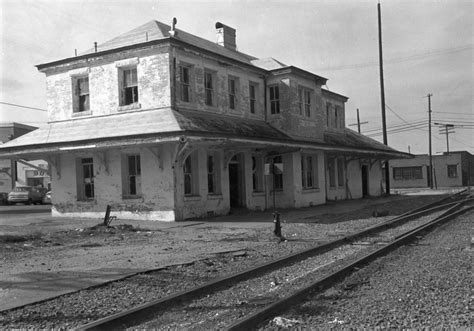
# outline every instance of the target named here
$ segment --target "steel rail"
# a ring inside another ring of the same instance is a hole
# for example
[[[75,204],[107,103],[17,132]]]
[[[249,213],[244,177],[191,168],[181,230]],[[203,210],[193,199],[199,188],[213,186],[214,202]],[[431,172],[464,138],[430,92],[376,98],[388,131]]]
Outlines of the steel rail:
[[[460,198],[459,192],[435,202],[408,212],[394,218],[388,221],[335,240],[315,246],[309,249],[291,254],[278,259],[226,276],[216,279],[204,284],[188,290],[181,291],[170,296],[158,299],[86,324],[78,327],[77,330],[112,330],[121,329],[133,325],[135,321],[146,319],[157,311],[168,308],[172,306],[203,294],[210,293],[216,290],[230,285],[235,282],[245,280],[255,276],[278,268],[284,265],[289,265],[300,261],[309,257],[324,253],[334,248],[354,241],[358,238],[369,235],[377,231],[381,231],[385,229],[434,212],[443,209],[450,207],[457,202],[452,202],[440,205],[443,201]]]
[[[469,200],[465,200],[450,208],[450,214],[446,213],[427,223],[419,227],[415,230],[411,230],[390,243],[373,252],[366,255],[354,262],[349,263],[338,270],[328,275],[322,277],[311,284],[296,291],[292,294],[265,307],[250,315],[238,320],[228,327],[228,331],[250,330],[254,329],[260,324],[279,313],[302,301],[311,294],[328,288],[349,275],[355,270],[363,266],[379,257],[388,253],[409,241],[412,240],[422,233],[432,229],[466,212],[474,209],[473,206],[458,210]]]

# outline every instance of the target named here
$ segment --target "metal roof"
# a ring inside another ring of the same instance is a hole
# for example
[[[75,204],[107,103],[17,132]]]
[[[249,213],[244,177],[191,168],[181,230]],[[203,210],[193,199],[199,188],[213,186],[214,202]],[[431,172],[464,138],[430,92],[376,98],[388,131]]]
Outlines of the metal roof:
[[[0,146],[0,157],[35,153],[53,153],[68,149],[85,149],[98,143],[104,148],[129,144],[137,145],[152,144],[167,141],[178,141],[179,137],[204,137],[208,139],[224,139],[251,142],[258,144],[266,143],[274,146],[319,149],[330,151],[343,151],[351,153],[378,154],[393,157],[406,157],[406,153],[399,152],[374,140],[358,134],[348,129],[325,133],[323,141],[305,140],[300,138],[295,139],[275,128],[263,120],[249,119],[203,112],[199,111],[176,111],[169,108],[163,108],[143,111],[134,111],[102,116],[77,118],[73,120],[58,122],[53,122]]]

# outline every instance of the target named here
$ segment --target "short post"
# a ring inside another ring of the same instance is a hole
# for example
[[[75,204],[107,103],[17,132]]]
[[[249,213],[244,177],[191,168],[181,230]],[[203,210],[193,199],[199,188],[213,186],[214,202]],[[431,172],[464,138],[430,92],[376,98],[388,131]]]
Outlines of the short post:
[[[281,238],[282,237],[281,228],[280,215],[276,210],[273,214],[274,230],[274,234],[279,237]]]
[[[104,224],[105,226],[109,226],[110,222],[109,221],[110,217],[111,207],[112,206],[108,205],[107,204],[106,211],[104,219]]]

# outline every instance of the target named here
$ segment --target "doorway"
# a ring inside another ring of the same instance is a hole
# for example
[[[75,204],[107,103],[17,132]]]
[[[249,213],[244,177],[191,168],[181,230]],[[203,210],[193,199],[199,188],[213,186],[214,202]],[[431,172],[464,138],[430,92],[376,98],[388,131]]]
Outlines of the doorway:
[[[244,207],[243,201],[242,186],[242,174],[241,159],[240,155],[235,155],[230,161],[228,166],[229,178],[229,185],[230,207],[233,208]]]
[[[361,169],[362,185],[362,191],[363,197],[367,197],[369,195],[368,188],[368,167],[367,165],[363,165]]]

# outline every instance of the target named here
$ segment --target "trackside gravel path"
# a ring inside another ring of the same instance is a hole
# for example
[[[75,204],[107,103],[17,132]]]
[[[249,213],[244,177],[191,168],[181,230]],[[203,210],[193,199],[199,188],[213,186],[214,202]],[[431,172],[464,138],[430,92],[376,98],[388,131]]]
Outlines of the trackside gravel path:
[[[306,303],[271,321],[263,329],[269,329],[286,324],[286,328],[333,329],[366,329],[404,328],[469,329],[474,325],[472,268],[474,249],[471,245],[474,213],[470,212],[437,229],[412,245],[402,247],[385,257],[379,259],[350,276],[342,283],[320,294],[308,299]]]

